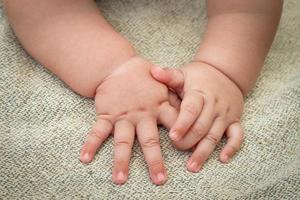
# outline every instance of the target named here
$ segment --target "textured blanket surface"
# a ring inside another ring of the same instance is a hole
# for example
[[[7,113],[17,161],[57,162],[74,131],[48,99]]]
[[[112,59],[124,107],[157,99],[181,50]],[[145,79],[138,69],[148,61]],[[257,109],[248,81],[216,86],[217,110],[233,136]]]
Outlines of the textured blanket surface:
[[[178,151],[171,146],[166,130],[161,127],[161,144],[169,178],[168,182],[163,186],[155,186],[150,181],[145,163],[139,145],[135,144],[131,163],[129,181],[123,186],[115,186],[111,180],[113,144],[111,138],[107,140],[91,165],[82,165],[78,159],[81,146],[89,129],[95,120],[94,101],[79,96],[70,90],[62,81],[31,58],[22,48],[12,31],[4,15],[4,11],[0,7],[0,199],[300,199],[300,22],[300,2],[296,0],[285,0],[283,15],[277,35],[255,88],[246,98],[245,109],[242,121],[245,131],[245,141],[240,151],[228,165],[221,164],[218,160],[218,155],[223,145],[224,140],[216,149],[201,172],[194,174],[187,171],[184,165],[190,153]],[[98,3],[108,20],[135,45],[139,53],[154,62],[163,66],[176,67],[188,62],[193,55],[204,31],[206,19],[204,2],[197,0],[103,0]]]

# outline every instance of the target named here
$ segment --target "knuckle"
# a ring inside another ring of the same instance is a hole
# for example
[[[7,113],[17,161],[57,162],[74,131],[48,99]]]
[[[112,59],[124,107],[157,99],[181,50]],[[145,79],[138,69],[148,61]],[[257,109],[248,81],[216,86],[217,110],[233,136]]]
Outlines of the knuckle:
[[[107,135],[101,134],[100,130],[97,130],[97,128],[93,129],[92,129],[89,134],[92,138],[94,138],[98,140],[103,140],[106,136]]]
[[[213,123],[218,123],[223,125],[221,126],[225,126],[227,125],[228,127],[229,123],[229,119],[227,115],[223,113],[219,113],[219,115],[218,113],[215,119],[215,122]]]
[[[141,106],[137,108],[137,111],[144,112],[148,109],[147,108],[143,106]]]
[[[225,107],[225,113],[228,114],[231,112],[231,107],[229,105]]]
[[[215,134],[209,133],[211,134],[208,134],[205,138],[214,145],[217,145],[219,143],[219,139]]]
[[[207,102],[209,102],[214,106],[216,106],[218,104],[219,100],[217,97],[213,96],[209,96],[207,99]]]
[[[149,138],[145,140],[141,143],[142,148],[151,148],[157,146],[159,146],[159,140],[154,138]]]
[[[96,116],[97,121],[101,121],[103,123],[107,125],[105,126],[112,126],[113,122],[112,124],[113,115],[112,115],[108,113],[97,113]]]
[[[198,138],[198,137],[203,135],[205,131],[205,129],[204,125],[200,124],[202,123],[198,123],[194,125],[190,131],[190,133]]]
[[[214,100],[214,104],[218,104],[219,102],[219,98],[218,97],[214,97],[213,102]]]
[[[191,104],[187,104],[183,105],[182,109],[186,112],[194,116],[197,116],[198,114],[197,110],[195,106]]]
[[[127,116],[128,114],[127,112],[126,115],[120,116],[119,117],[116,121],[115,119],[114,126],[116,127],[118,125],[128,126],[132,127],[133,125],[133,121]]]
[[[197,96],[201,98],[202,98],[203,101],[206,95],[205,91],[204,91],[200,89],[193,89],[192,92]]]
[[[116,118],[115,123],[116,123],[122,120],[126,120],[127,114],[128,116],[128,111],[124,111],[120,113],[114,118]]]
[[[116,141],[114,145],[117,147],[123,146],[128,147],[132,146],[130,145],[132,144],[128,141],[124,140],[119,140],[121,141]]]

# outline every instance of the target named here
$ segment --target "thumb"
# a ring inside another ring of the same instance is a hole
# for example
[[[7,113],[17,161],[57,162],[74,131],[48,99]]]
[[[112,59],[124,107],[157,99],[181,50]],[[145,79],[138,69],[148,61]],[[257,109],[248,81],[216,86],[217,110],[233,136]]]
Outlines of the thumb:
[[[154,78],[158,81],[165,84],[170,88],[176,91],[177,93],[181,92],[182,89],[184,84],[184,76],[183,72],[179,69],[174,69],[168,68],[164,69],[160,67],[156,66],[153,66],[151,69],[151,73]]]

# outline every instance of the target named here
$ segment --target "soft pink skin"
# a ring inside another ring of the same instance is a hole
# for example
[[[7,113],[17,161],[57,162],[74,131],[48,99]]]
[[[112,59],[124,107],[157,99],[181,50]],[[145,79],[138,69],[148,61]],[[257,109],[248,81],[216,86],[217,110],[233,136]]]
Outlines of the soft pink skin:
[[[151,69],[152,75],[158,80],[164,83],[177,92],[182,99],[180,106],[180,112],[178,117],[170,131],[170,137],[174,140],[174,144],[178,149],[185,150],[190,149],[196,145],[192,155],[187,164],[188,170],[195,172],[199,171],[201,167],[205,162],[213,151],[225,132],[228,138],[227,144],[224,147],[220,155],[220,160],[226,164],[229,160],[241,146],[243,139],[243,132],[239,122],[243,109],[243,95],[237,86],[229,79],[216,69],[206,64],[197,62],[193,62],[178,70],[173,69],[164,70],[155,66]],[[175,137],[171,134],[175,132]]]
[[[103,80],[97,89],[95,99],[97,115],[97,121],[90,132],[82,149],[80,160],[85,163],[91,162],[96,152],[104,141],[113,131],[114,135],[114,157],[113,180],[115,184],[124,184],[128,178],[129,164],[133,142],[136,134],[139,141],[149,168],[150,177],[155,184],[159,185],[165,183],[167,179],[167,173],[163,163],[159,140],[159,135],[157,127],[157,123],[163,124],[164,126],[169,127],[173,124],[177,116],[177,110],[170,105],[168,97],[168,90],[166,86],[154,80],[150,73],[151,63],[140,57],[134,57],[122,65],[110,75]]]
[[[206,0],[208,21],[203,39],[195,56],[194,61],[198,61],[206,63],[220,70],[225,75],[229,77],[240,89],[245,96],[253,87],[260,72],[267,54],[275,36],[282,10],[283,0],[242,0],[228,0],[224,1],[216,0]]]
[[[116,31],[112,27],[101,14],[96,4],[93,0],[53,0],[49,1],[31,0],[5,0],[4,5],[9,22],[18,38],[28,53],[35,59],[65,82],[72,90],[81,95],[92,98],[95,96],[96,89],[100,82],[120,65],[137,54],[129,41]]]
[[[86,163],[91,161],[104,140],[113,132],[115,144],[114,158],[113,181],[118,184],[124,184],[128,177],[128,167],[133,139],[136,132],[148,164],[151,179],[156,184],[163,184],[168,179],[163,163],[158,141],[157,122],[178,133],[170,136],[175,139],[174,145],[181,149],[186,149],[194,147],[194,151],[187,165],[188,169],[195,172],[199,170],[226,130],[228,141],[220,155],[220,161],[227,162],[240,147],[243,138],[242,129],[239,122],[243,106],[242,94],[247,94],[254,84],[266,55],[273,40],[280,17],[282,5],[282,0],[230,0],[226,1],[214,0],[207,1],[208,23],[206,32],[193,63],[184,66],[182,70],[166,71],[153,68],[152,64],[139,57],[130,43],[118,33],[113,28],[104,18],[93,0],[53,0],[49,1],[31,0],[5,0],[4,4],[9,21],[21,43],[30,55],[59,77],[77,93],[87,97],[95,98],[96,107],[98,118],[89,135],[82,149],[80,159]],[[150,74],[150,67],[154,77],[174,90],[183,100],[182,102],[163,85],[155,81]],[[151,148],[154,153],[148,153]],[[178,110],[180,113],[176,120]]]
[[[87,97],[95,98],[96,108],[99,115],[96,123],[93,127],[83,147],[80,159],[86,163],[90,162],[103,141],[110,133],[114,132],[115,149],[114,158],[113,181],[118,184],[124,184],[128,177],[128,166],[133,139],[136,131],[148,165],[150,176],[153,182],[158,185],[166,182],[167,176],[160,151],[157,128],[157,123],[161,123],[168,127],[175,121],[177,111],[168,104],[168,91],[166,86],[154,80],[150,74],[151,63],[142,58],[138,57],[132,46],[125,38],[115,31],[111,25],[103,18],[94,0],[53,0],[49,1],[31,0],[6,0],[4,4],[9,21],[18,38],[29,54],[58,76],[76,92]],[[149,149],[153,149],[153,153],[149,155]]]
[[[183,66],[181,70],[164,70],[157,68],[152,68],[152,74],[154,78],[163,83],[173,90],[182,98],[182,102],[177,103],[180,108],[179,116],[170,131],[170,136],[174,141],[174,145],[180,149],[186,150],[192,147],[193,153],[187,164],[188,171],[198,172],[216,146],[225,132],[228,138],[227,143],[220,154],[220,160],[225,163],[238,151],[243,140],[243,132],[239,121],[242,114],[243,106],[243,95],[246,95],[253,87],[258,76],[266,56],[273,41],[281,14],[283,1],[281,0],[247,0],[243,1],[235,0],[222,1],[218,0],[206,0],[208,18],[207,27],[203,40],[193,60],[190,64]]]

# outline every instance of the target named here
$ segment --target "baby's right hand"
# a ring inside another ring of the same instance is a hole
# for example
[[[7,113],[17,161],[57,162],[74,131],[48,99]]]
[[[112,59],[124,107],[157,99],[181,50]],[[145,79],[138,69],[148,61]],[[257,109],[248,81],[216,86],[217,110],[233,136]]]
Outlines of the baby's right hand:
[[[101,83],[97,89],[95,99],[97,117],[97,121],[89,133],[85,143],[82,148],[80,159],[85,163],[91,162],[104,140],[109,136],[111,132],[114,132],[114,155],[113,182],[119,184],[125,183],[128,177],[129,165],[134,138],[136,132],[139,141],[149,168],[150,177],[155,184],[163,184],[167,179],[167,175],[160,148],[158,128],[156,123],[160,123],[167,127],[171,127],[177,117],[177,111],[169,104],[168,97],[168,90],[166,86],[154,80],[150,74],[151,63],[140,57],[134,57],[118,68]]]

